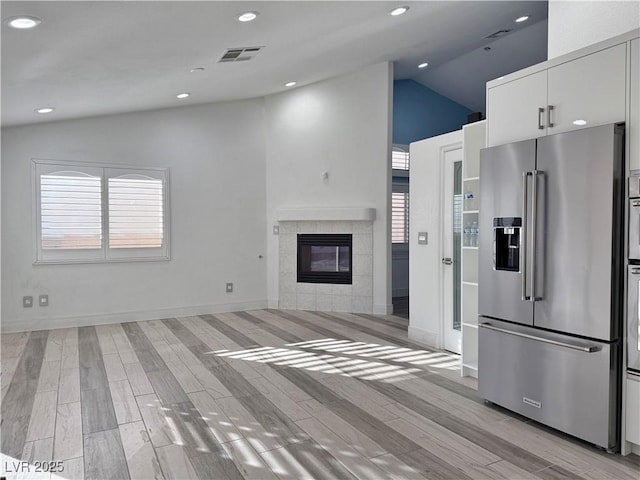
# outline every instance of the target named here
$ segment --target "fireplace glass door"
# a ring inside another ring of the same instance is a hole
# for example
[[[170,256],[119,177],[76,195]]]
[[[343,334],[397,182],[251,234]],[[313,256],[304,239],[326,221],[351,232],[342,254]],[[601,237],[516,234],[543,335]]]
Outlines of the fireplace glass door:
[[[352,260],[352,238],[350,234],[298,234],[297,263],[297,283],[318,283],[351,284],[352,280],[351,264]]]

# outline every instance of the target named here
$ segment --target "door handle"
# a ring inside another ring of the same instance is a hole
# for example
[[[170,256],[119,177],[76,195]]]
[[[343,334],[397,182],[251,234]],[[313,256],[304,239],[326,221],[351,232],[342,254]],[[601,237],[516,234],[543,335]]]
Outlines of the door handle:
[[[542,114],[544,113],[544,109],[543,107],[539,107],[538,110],[538,129],[540,130],[544,129],[544,127],[542,123]]]
[[[452,259],[448,257],[445,257],[441,259],[442,263],[442,264],[447,265],[452,265],[454,263]]]
[[[483,323],[479,325],[481,328],[515,336],[550,344],[566,348],[582,351],[587,353],[591,353],[599,351],[600,347],[583,344],[574,344],[550,339],[528,334],[500,328],[487,323]]]
[[[547,108],[547,125],[549,128],[553,128],[554,127],[554,123],[552,121],[552,111],[554,110],[554,106],[552,105],[548,105]]]
[[[531,302],[539,301],[543,299],[542,296],[538,296],[536,287],[537,277],[537,245],[538,197],[538,176],[544,174],[544,172],[539,170],[534,170],[532,173],[532,206],[531,210],[532,218],[531,241],[531,274],[530,278],[531,284],[530,288],[531,290]]]
[[[520,260],[522,280],[521,283],[521,297],[522,301],[529,301],[530,298],[527,294],[527,246],[528,224],[528,177],[532,175],[532,172],[522,172],[522,206],[523,226],[520,238],[521,244],[521,256]]]

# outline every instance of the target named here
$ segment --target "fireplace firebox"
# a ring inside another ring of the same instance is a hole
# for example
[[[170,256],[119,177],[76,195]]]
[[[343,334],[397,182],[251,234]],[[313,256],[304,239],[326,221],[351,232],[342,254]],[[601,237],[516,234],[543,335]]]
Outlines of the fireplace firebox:
[[[297,234],[297,283],[305,283],[352,284],[352,234]]]

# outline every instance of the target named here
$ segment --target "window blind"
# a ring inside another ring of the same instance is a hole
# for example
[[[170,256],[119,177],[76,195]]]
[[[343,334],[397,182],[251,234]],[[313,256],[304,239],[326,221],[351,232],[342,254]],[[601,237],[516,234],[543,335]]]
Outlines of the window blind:
[[[163,180],[140,175],[124,175],[108,179],[109,217],[109,248],[159,248],[163,246],[164,215]]]
[[[69,263],[150,260],[169,260],[169,212],[168,169],[156,168],[139,168],[123,166],[33,159],[32,166],[35,201],[34,224],[36,235],[34,242],[35,263]]]
[[[102,199],[101,178],[80,172],[64,171],[40,176],[41,247],[44,250],[59,250],[102,249]]]
[[[409,239],[409,192],[392,192],[392,243],[408,243]]]
[[[400,149],[396,147],[392,148],[392,169],[401,170],[409,170],[409,152]]]

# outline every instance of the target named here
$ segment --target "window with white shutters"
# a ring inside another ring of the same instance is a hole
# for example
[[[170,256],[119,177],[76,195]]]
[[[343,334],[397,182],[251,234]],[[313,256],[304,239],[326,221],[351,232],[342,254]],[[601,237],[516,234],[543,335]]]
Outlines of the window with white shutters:
[[[409,191],[394,191],[392,194],[392,243],[408,243],[409,239]]]
[[[394,250],[403,249],[408,245],[409,239],[409,151],[408,146],[394,145],[392,149],[391,163],[392,169],[391,224],[391,230],[392,244],[394,244]],[[405,244],[404,248],[401,244]]]
[[[55,263],[145,260],[161,260],[169,258],[168,179],[168,170],[115,167],[65,162],[33,160],[35,198],[36,263]]]
[[[397,146],[392,147],[392,169],[397,170],[409,170],[409,152],[405,148]]]

